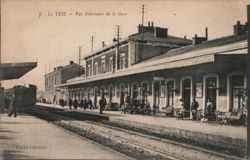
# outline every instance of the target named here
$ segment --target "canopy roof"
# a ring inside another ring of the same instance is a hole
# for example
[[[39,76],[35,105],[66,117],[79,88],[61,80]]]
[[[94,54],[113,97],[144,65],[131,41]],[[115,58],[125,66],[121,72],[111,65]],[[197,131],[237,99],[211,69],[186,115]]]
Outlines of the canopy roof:
[[[0,64],[0,80],[5,80],[18,79],[31,70],[37,66],[37,62],[24,62],[22,63],[4,63]]]
[[[148,72],[161,70],[166,69],[180,68],[183,67],[192,66],[202,64],[215,62],[219,54],[220,55],[224,55],[224,57],[233,56],[239,54],[239,55],[244,54],[242,55],[247,54],[247,40],[243,40],[235,43],[231,43],[224,45],[222,45],[211,47],[195,50],[193,50],[189,52],[184,52],[180,54],[174,54],[164,55],[164,57],[158,56],[156,57],[161,57],[161,59],[157,58],[153,58],[143,62],[133,65],[128,68],[121,70],[117,70],[114,75],[114,73],[112,72],[106,72],[108,73],[87,77],[80,77],[76,79],[71,79],[66,81],[68,82],[57,86],[55,87],[60,87],[79,84],[84,83],[92,82],[101,80],[113,78]]]

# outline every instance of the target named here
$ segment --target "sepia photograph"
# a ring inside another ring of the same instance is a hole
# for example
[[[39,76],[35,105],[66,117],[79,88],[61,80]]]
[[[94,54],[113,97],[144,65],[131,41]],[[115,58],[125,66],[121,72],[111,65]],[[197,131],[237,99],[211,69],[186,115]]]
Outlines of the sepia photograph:
[[[250,0],[105,0],[1,0],[0,9],[1,32],[0,55],[0,160],[34,159],[97,160],[250,160],[250,125],[249,100],[248,95],[250,91],[250,55],[249,46]]]

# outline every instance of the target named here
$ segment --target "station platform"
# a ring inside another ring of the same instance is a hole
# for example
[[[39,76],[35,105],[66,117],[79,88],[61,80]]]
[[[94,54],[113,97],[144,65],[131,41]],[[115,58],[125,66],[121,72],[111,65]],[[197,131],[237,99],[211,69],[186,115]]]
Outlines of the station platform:
[[[48,122],[26,114],[20,115],[16,117],[9,117],[5,114],[0,114],[0,159],[6,160],[23,159],[89,159],[129,159],[129,158],[119,153],[99,145],[88,140],[80,137],[61,128],[57,127],[52,124]]]
[[[241,126],[225,125],[214,123],[205,123],[189,120],[188,119],[180,120],[173,117],[159,117],[149,116],[134,114],[133,115],[129,114],[125,114],[120,111],[104,111],[102,115],[100,115],[98,109],[94,109],[90,110],[91,109],[84,110],[79,108],[76,110],[72,109],[70,110],[68,106],[62,107],[58,105],[44,104],[37,104],[37,105],[55,108],[60,108],[66,111],[70,111],[79,112],[86,114],[88,114],[93,116],[97,115],[101,116],[108,117],[109,121],[116,124],[137,128],[142,129],[146,131],[151,131],[160,134],[175,137],[185,138],[205,143],[206,144],[210,144],[215,145],[221,147],[226,147],[235,148],[239,150],[246,150],[247,134],[247,127]]]

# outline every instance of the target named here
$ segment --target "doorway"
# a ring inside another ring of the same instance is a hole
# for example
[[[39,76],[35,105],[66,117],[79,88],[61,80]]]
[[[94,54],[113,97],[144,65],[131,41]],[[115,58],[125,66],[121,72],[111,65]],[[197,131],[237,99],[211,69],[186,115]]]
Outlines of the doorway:
[[[240,109],[242,109],[242,107],[244,104],[244,76],[242,75],[235,75],[231,77],[231,86],[230,91],[231,89],[231,95],[230,100],[231,100],[230,104],[230,108],[229,111],[231,112],[235,112],[235,113],[239,112]]]
[[[159,107],[160,101],[160,81],[156,81],[155,83],[154,81],[154,85],[153,88],[154,86],[154,91],[153,102],[154,106]]]
[[[182,81],[182,97],[184,105],[184,107],[186,111],[190,111],[191,94],[191,79],[185,79],[183,80]]]
[[[124,97],[125,87],[123,83],[121,86],[120,84],[120,108],[124,103]]]
[[[208,77],[207,79],[206,77],[205,88],[205,107],[209,98],[210,99],[213,105],[212,112],[214,112],[217,108],[216,103],[217,105],[217,78],[215,77]]]
[[[174,80],[171,80],[167,82],[167,97],[166,95],[167,101],[167,107],[174,107]]]

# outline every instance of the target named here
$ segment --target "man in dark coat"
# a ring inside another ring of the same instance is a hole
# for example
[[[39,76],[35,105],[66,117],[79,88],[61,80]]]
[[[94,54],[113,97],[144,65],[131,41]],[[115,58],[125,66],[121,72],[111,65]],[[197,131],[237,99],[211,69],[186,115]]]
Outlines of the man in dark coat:
[[[74,109],[77,109],[78,105],[78,102],[76,98],[75,98],[73,102],[73,105]]]
[[[196,98],[193,98],[193,100],[191,104],[191,108],[193,120],[196,120],[197,113],[197,109],[199,106],[198,102],[194,99]]]
[[[69,99],[69,108],[72,109],[73,102],[71,96]]]
[[[100,113],[101,115],[106,105],[106,100],[104,96],[102,96],[102,97],[99,101],[100,111]]]
[[[89,97],[88,101],[88,104],[90,109],[93,109],[93,104],[91,99]]]
[[[80,108],[83,109],[84,107],[84,101],[81,97],[80,104]]]
[[[88,103],[86,97],[84,99],[84,109],[85,111],[88,107]]]

